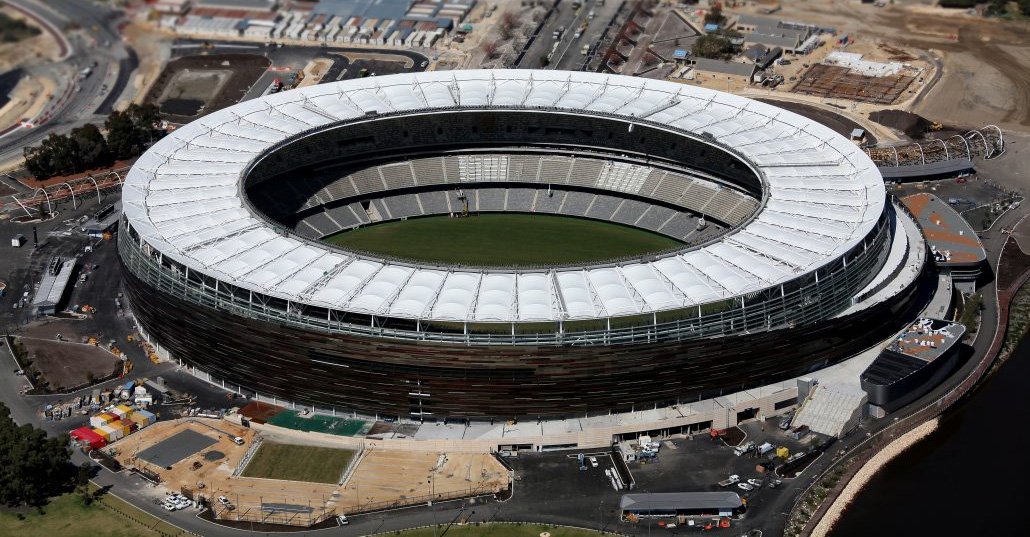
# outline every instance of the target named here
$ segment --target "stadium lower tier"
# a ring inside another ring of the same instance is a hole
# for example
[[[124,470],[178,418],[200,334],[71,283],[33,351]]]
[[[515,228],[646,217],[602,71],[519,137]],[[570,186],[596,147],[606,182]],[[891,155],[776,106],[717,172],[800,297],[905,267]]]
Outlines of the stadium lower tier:
[[[182,296],[150,286],[123,265],[127,290],[136,317],[142,328],[175,358],[245,391],[329,410],[418,419],[485,419],[556,418],[631,411],[707,398],[789,379],[843,360],[887,338],[904,322],[915,318],[936,283],[921,277],[893,299],[842,317],[768,331],[679,341],[617,345],[479,345],[403,340],[309,330],[289,324],[251,318],[186,301]]]

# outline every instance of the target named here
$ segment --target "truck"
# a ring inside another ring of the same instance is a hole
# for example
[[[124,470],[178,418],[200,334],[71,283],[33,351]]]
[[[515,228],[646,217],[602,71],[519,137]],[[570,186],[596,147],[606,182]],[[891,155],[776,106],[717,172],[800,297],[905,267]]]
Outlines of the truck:
[[[734,454],[737,456],[741,456],[755,448],[756,444],[752,440],[738,446],[734,450]]]
[[[587,55],[589,54],[590,46],[589,44],[584,44],[581,48],[581,54],[583,55]]]
[[[733,474],[726,479],[719,482],[718,485],[721,487],[727,487],[731,486],[736,483],[740,481],[739,475]]]

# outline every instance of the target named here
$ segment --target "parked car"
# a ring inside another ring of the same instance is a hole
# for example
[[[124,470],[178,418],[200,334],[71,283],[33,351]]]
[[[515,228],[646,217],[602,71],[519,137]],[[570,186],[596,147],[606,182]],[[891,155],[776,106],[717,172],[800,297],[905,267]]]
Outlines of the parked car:
[[[176,509],[175,505],[171,503],[166,502],[163,504],[163,508],[167,511],[175,511]]]
[[[754,487],[748,483],[742,482],[737,484],[738,488],[745,491],[750,491],[754,490],[755,487]]]
[[[233,437],[232,440],[236,445],[244,445],[245,442],[243,438],[239,437]]]
[[[598,459],[594,456],[590,456],[589,459],[591,466],[595,468],[599,466]]]
[[[339,525],[348,525],[349,521],[345,515],[339,515],[337,518]]]
[[[217,501],[223,505],[229,505],[230,502],[227,497],[223,496],[219,496]]]
[[[747,482],[748,483],[757,489],[761,487],[762,485],[762,481],[757,479],[748,479]]]

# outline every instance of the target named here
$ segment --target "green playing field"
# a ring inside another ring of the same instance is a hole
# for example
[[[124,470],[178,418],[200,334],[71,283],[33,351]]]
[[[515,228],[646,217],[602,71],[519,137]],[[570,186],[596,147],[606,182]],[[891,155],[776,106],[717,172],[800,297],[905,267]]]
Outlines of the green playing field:
[[[673,239],[644,230],[607,222],[553,215],[505,213],[455,218],[436,216],[383,223],[340,233],[327,238],[328,242],[350,249],[426,262],[483,266],[518,266],[598,262],[615,258],[641,255],[673,248],[681,244]]]

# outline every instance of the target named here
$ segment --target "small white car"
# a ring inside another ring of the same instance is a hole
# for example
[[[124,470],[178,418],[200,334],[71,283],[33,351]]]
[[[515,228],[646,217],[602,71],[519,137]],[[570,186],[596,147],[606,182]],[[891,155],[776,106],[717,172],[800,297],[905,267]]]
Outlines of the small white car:
[[[163,508],[167,511],[175,511],[176,509],[175,505],[167,502],[163,504]]]
[[[227,497],[223,496],[219,496],[218,499],[219,503],[223,505],[228,505],[230,502]]]
[[[591,456],[590,455],[589,460],[591,467],[597,468],[599,465],[597,458],[595,456]]]
[[[757,479],[752,479],[747,480],[748,483],[757,489],[758,487],[759,489],[762,485],[762,481]]]
[[[754,490],[755,487],[747,483],[742,482],[737,484],[738,488],[745,491],[750,491]]]
[[[349,521],[345,515],[339,515],[337,518],[339,525],[348,525]]]
[[[240,446],[244,445],[245,442],[243,438],[239,437],[233,437],[232,440],[236,445],[240,445]]]

